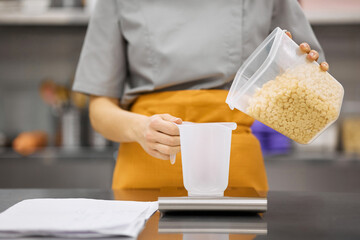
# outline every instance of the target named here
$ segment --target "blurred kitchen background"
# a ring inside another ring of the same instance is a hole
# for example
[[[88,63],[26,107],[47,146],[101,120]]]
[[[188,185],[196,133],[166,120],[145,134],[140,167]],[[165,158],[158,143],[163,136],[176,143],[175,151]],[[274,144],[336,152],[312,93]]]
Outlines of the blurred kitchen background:
[[[70,90],[90,15],[96,0],[0,0],[0,188],[110,188],[112,175],[116,154],[117,144],[107,141],[91,129],[87,114],[88,99],[84,95],[72,93]],[[345,87],[345,95],[341,115],[338,121],[310,145],[298,145],[258,122],[253,125],[253,132],[261,142],[271,190],[338,191],[360,191],[360,6],[360,0],[302,0],[300,2],[325,52],[326,58],[330,65],[330,73]],[[47,146],[26,157],[16,152],[12,149],[13,141],[20,133],[38,130]]]

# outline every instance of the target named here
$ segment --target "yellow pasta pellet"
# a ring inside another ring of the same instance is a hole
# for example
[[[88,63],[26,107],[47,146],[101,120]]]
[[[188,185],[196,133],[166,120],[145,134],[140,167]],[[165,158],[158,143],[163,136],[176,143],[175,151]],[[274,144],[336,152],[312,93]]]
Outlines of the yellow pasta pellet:
[[[287,70],[273,80],[267,82],[261,88],[256,90],[255,94],[249,99],[249,105],[246,111],[247,114],[260,121],[277,131],[289,137],[297,142],[305,144],[310,142],[316,135],[332,122],[336,120],[339,114],[343,95],[343,87],[331,77],[327,72],[321,71],[317,65],[311,63],[307,63]]]

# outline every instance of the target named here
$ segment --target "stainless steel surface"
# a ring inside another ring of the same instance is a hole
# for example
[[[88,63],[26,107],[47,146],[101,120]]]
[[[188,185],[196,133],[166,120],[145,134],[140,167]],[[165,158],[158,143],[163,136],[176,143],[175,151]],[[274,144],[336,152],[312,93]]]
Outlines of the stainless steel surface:
[[[250,211],[263,212],[267,210],[267,199],[265,198],[227,197],[211,198],[189,197],[159,197],[159,211],[182,210],[200,210],[204,211],[209,210],[235,211]]]
[[[267,235],[256,235],[256,239],[296,240],[311,239],[321,240],[344,239],[360,239],[360,193],[336,193],[314,192],[269,192],[268,197],[269,204],[267,212],[263,214],[263,221],[267,226]],[[150,192],[137,190],[138,196],[133,196],[126,191],[114,192],[110,190],[92,189],[64,190],[66,189],[10,189],[6,190],[2,189],[0,192],[0,212],[14,204],[24,199],[46,197],[78,197],[104,199],[146,200],[155,200],[150,197]],[[164,222],[168,219],[160,219],[160,214],[157,212],[150,218],[138,239],[199,239],[200,236],[206,236],[210,239],[220,239],[220,236],[226,239],[237,239],[243,237],[246,239],[254,239],[255,235],[239,235],[235,234],[230,231],[222,233],[213,233],[216,223],[212,221],[208,226],[206,223],[207,215],[188,217],[188,221],[206,225],[201,227],[203,233],[191,234],[181,230],[179,233],[159,233],[159,227],[163,230]],[[183,225],[181,216],[173,216],[166,225],[172,225],[172,228],[181,229]],[[251,222],[251,216],[247,215],[229,215],[227,220],[237,217],[245,222]],[[25,238],[28,239],[49,239],[47,238],[35,238]],[[221,226],[221,220],[217,221]],[[122,239],[120,238],[110,238],[113,239]]]

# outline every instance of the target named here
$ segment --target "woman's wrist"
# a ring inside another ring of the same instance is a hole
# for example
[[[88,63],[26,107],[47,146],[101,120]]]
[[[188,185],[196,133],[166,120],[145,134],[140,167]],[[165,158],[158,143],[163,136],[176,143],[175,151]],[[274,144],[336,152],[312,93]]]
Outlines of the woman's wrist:
[[[143,139],[146,126],[148,119],[148,117],[144,115],[138,114],[133,113],[133,117],[132,115],[133,120],[131,121],[131,125],[129,129],[130,130],[130,134],[129,138],[136,142],[140,143]]]
[[[119,142],[137,142],[141,141],[146,124],[147,116],[131,112],[120,108],[118,104],[118,100],[112,98],[92,96],[90,101],[89,112],[91,123],[94,129],[101,134],[106,138],[112,141]]]

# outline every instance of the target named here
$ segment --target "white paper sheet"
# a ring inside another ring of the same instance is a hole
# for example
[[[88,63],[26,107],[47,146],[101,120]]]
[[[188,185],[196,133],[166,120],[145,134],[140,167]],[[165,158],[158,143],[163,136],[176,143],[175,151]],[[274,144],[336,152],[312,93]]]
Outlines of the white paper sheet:
[[[67,237],[96,237],[118,235],[128,236],[133,237],[137,236],[143,227],[145,222],[158,208],[158,202],[143,202],[87,199],[29,199],[16,204],[0,214],[0,237],[15,235],[18,236],[37,235]]]

